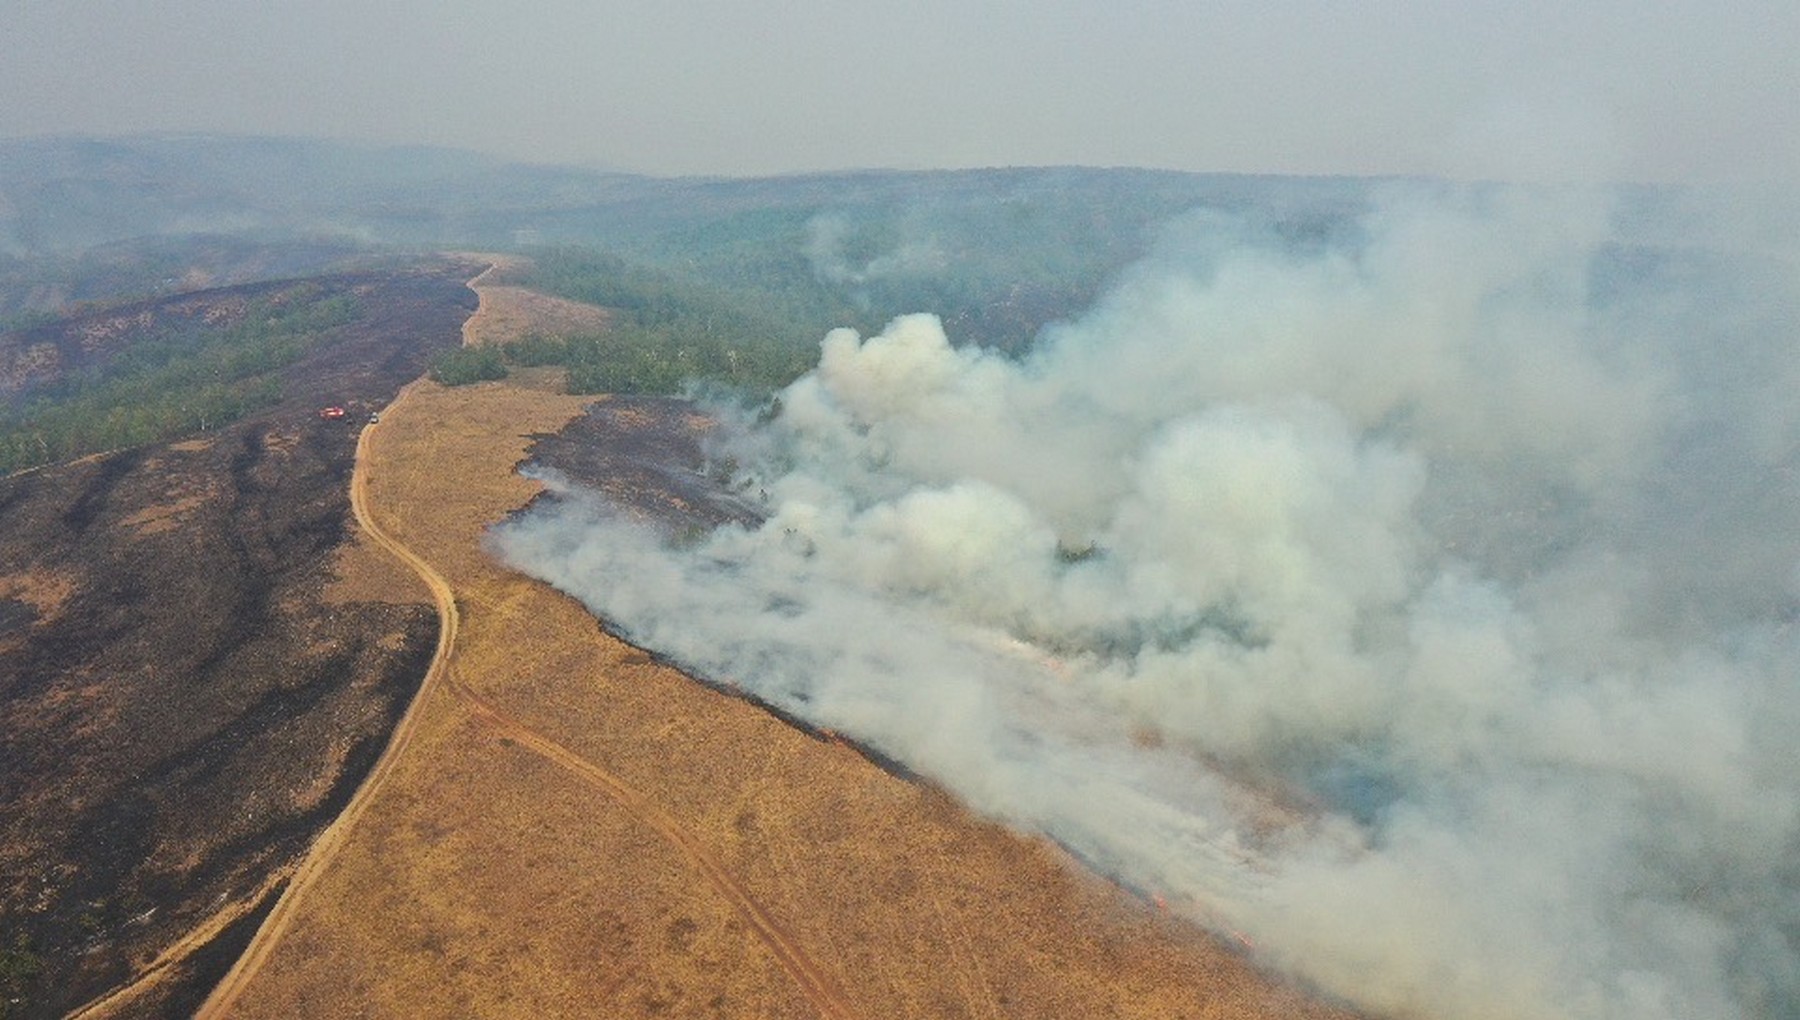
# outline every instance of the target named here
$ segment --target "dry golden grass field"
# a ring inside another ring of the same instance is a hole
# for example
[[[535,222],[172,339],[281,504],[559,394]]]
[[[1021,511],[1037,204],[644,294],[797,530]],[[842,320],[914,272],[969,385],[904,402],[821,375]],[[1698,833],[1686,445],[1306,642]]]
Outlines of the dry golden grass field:
[[[1082,871],[1057,847],[977,818],[939,791],[891,776],[846,747],[802,733],[752,705],[697,683],[604,633],[577,603],[491,559],[482,549],[483,529],[530,499],[535,486],[513,473],[532,435],[561,428],[587,401],[557,394],[551,370],[452,390],[424,382],[410,389],[369,433],[364,470],[373,521],[445,579],[454,592],[459,626],[447,678],[424,689],[409,740],[306,893],[296,899],[285,931],[226,1012],[239,1017],[832,1017],[1203,1018],[1343,1016],[1258,973],[1224,945]],[[381,583],[385,573],[346,563],[347,584]],[[424,602],[423,587],[394,581],[394,596]]]
[[[535,333],[552,336],[601,332],[611,320],[610,311],[595,306],[552,296],[503,282],[519,268],[522,260],[515,256],[481,256],[492,260],[492,266],[471,282],[479,297],[478,310],[464,323],[464,344],[502,343]]]

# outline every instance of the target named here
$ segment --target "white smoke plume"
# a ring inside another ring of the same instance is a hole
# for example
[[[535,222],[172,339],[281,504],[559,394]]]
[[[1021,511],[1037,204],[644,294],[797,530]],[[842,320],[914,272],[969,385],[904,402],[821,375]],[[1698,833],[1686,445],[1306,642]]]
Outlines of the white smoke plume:
[[[1262,958],[1380,1015],[1461,1018],[1766,1018],[1800,1012],[1800,276],[1791,252],[1732,248],[1690,218],[1671,245],[1642,207],[1587,193],[1419,188],[1390,196],[1342,229],[1300,239],[1246,218],[1192,217],[1082,320],[1049,331],[1022,361],[951,346],[933,316],[906,316],[867,340],[843,330],[826,337],[817,369],[781,393],[780,413],[735,441],[749,491],[767,490],[769,520],[673,546],[575,491],[498,530],[497,547],[509,561],[576,595],[638,642],[892,755],[994,817],[1056,838],[1089,862],[1208,924],[1245,932]]]

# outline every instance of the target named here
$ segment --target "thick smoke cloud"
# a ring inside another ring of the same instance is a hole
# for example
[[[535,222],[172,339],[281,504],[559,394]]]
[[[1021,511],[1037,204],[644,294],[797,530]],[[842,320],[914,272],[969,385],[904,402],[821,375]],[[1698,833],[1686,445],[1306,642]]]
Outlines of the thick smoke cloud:
[[[1246,217],[1192,216],[1083,319],[1051,330],[1023,361],[951,346],[933,316],[906,316],[867,340],[843,330],[826,337],[817,369],[781,393],[781,413],[732,441],[748,492],[767,492],[768,522],[671,545],[576,491],[499,530],[505,558],[573,593],[636,640],[891,754],[997,818],[1055,837],[1085,859],[1207,924],[1244,933],[1262,957],[1380,1014],[1466,1018],[1770,1018],[1800,1012],[1800,502],[1800,271],[1791,251],[1738,247],[1720,215],[1684,219],[1590,194],[1423,189],[1385,197],[1356,221],[1301,233]]]

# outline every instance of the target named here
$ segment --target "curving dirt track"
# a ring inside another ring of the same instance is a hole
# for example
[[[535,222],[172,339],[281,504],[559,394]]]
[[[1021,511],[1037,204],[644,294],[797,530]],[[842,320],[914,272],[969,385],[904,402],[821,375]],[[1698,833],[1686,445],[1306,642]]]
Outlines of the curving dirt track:
[[[196,1014],[197,1020],[225,1017],[268,960],[293,921],[299,901],[328,866],[410,742],[419,720],[419,707],[433,690],[444,686],[468,704],[476,719],[605,793],[676,848],[733,907],[824,1018],[847,1020],[857,1015],[837,983],[794,940],[703,845],[674,818],[615,775],[521,723],[453,677],[451,659],[460,619],[453,590],[447,580],[423,559],[380,527],[369,513],[368,442],[372,426],[365,426],[359,438],[351,491],[352,513],[365,534],[413,570],[429,589],[442,621],[438,645],[425,679],[377,765],[341,815],[315,843],[244,953]],[[189,937],[184,954],[207,940],[212,922]],[[409,386],[388,410],[407,397]]]
[[[372,434],[367,503],[380,528],[453,586],[460,624],[453,662],[423,701],[408,752],[302,903],[230,1014],[248,1020],[297,1016],[761,1016],[784,1020],[851,1015],[968,1017],[1127,1016],[1151,1020],[1345,1019],[1343,1014],[1257,976],[1240,955],[1079,869],[1058,848],[977,819],[933,788],[897,777],[746,702],[702,685],[605,634],[577,603],[501,566],[483,549],[483,529],[543,490],[515,472],[533,437],[562,430],[587,402],[558,394],[553,375],[524,372],[506,381],[449,389],[422,383]]]
[[[286,399],[235,422],[179,438],[95,455],[0,480],[0,920],[7,961],[25,959],[27,975],[4,966],[0,1013],[36,1020],[70,1015],[190,1015],[231,965],[316,837],[337,817],[376,763],[424,674],[437,638],[438,618],[412,574],[355,532],[347,497],[355,462],[356,420],[322,421],[315,399],[370,410],[388,402],[439,351],[452,347],[473,303],[467,263],[421,261],[284,283],[274,291],[231,287],[139,306],[130,328],[112,337],[115,354],[169,330],[227,328],[258,301],[345,300],[354,315],[316,337],[316,349],[275,376]]]
[[[381,758],[339,816],[314,843],[270,913],[241,957],[196,1013],[196,1020],[225,1016],[267,960],[291,923],[298,902],[328,865],[393,768],[415,731],[421,704],[447,673],[459,623],[454,595],[448,583],[423,560],[380,528],[370,515],[368,507],[368,441],[373,425],[368,425],[359,434],[351,491],[352,513],[365,534],[411,568],[428,587],[441,619],[439,639],[425,678],[407,711],[396,727]],[[402,391],[388,409],[406,399],[412,385]]]
[[[613,774],[514,719],[451,676],[449,688],[467,703],[480,721],[597,788],[648,825],[683,854],[729,902],[799,986],[806,998],[827,1018],[851,1018],[858,1015],[835,981],[824,971],[690,832],[671,816]]]
[[[272,873],[251,896],[228,903],[167,948],[130,980],[66,1015],[65,1020],[98,1020],[126,1007],[173,969],[209,945],[231,926],[252,913],[265,898],[290,879],[293,869],[283,868]]]

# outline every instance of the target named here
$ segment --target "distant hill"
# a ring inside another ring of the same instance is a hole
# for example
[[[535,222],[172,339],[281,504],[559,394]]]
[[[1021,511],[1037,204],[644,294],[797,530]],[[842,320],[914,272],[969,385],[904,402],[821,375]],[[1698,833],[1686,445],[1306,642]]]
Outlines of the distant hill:
[[[118,138],[60,137],[0,140],[0,254],[63,254],[129,238],[175,234],[337,235],[386,244],[640,243],[659,235],[681,236],[703,224],[750,214],[896,209],[945,210],[999,202],[1076,201],[1114,209],[1178,210],[1189,206],[1343,194],[1356,182],[1113,169],[1064,168],[905,172],[867,171],[745,179],[648,177],[576,168],[521,164],[463,151],[415,146],[383,147],[297,139],[196,135],[155,135]]]
[[[1067,167],[908,172],[876,170],[753,178],[657,178],[577,168],[524,165],[462,151],[254,137],[148,136],[0,140],[0,331],[28,327],[78,307],[150,299],[203,287],[281,278],[333,269],[353,255],[431,248],[595,253],[677,290],[706,293],[702,304],[751,310],[758,329],[810,349],[827,328],[843,325],[872,330],[899,313],[940,313],[953,339],[1011,350],[1027,346],[1044,325],[1090,305],[1120,270],[1144,255],[1168,220],[1196,209],[1250,211],[1303,233],[1342,218],[1364,200],[1369,182]],[[569,297],[593,301],[594,280],[529,281]]]
[[[516,166],[471,153],[421,147],[383,148],[290,139],[206,136],[145,136],[119,139],[53,138],[0,141],[0,252],[37,255],[67,253],[128,238],[176,234],[334,235],[389,243],[434,242],[471,237],[475,232],[464,221],[478,210],[486,216],[521,199],[534,208],[570,201],[596,201],[610,177],[584,171]]]

